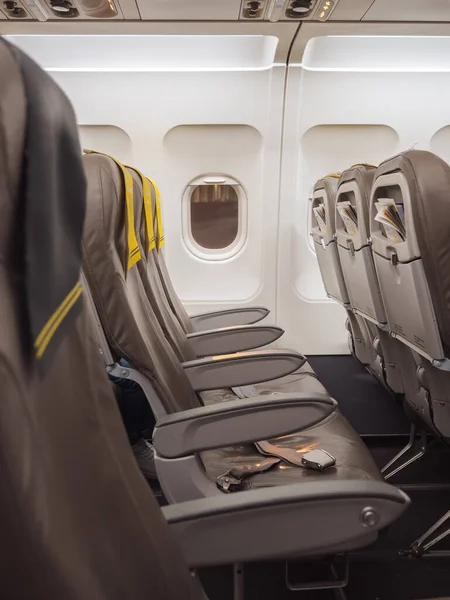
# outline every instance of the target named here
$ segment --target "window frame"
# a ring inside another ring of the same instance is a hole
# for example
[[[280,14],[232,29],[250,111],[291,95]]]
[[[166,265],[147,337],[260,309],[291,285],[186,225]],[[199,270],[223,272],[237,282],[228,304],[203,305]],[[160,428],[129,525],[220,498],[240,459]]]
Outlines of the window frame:
[[[315,257],[316,255],[316,251],[313,238],[312,229],[313,223],[312,218],[313,220],[312,213],[312,206],[314,190],[314,186],[313,185],[308,195],[307,212],[306,225],[307,223],[307,235],[306,237],[309,248]]]
[[[189,252],[198,258],[209,261],[223,261],[231,258],[237,255],[243,248],[247,240],[248,232],[248,203],[246,191],[241,183],[231,176],[219,173],[210,173],[199,176],[190,181],[183,192],[182,201],[182,237],[185,245]],[[200,185],[218,185],[229,185],[235,190],[238,202],[238,228],[236,237],[228,246],[218,249],[209,249],[202,246],[196,241],[192,232],[191,209],[191,199],[193,191]]]

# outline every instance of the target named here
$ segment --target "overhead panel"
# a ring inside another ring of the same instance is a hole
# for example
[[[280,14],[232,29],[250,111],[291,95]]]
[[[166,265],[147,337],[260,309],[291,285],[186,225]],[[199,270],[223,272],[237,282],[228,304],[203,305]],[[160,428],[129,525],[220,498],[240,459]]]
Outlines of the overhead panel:
[[[67,21],[74,20],[103,20],[103,21],[128,19],[139,20],[140,16],[135,0],[99,0],[0,0],[0,18],[5,18],[9,20]]]
[[[373,4],[375,0],[339,0],[328,20],[335,21],[358,21],[362,20],[364,16]],[[396,0],[392,0],[391,5],[395,3]]]
[[[324,21],[328,19],[339,0],[242,0],[241,4],[240,17],[241,20],[267,20],[272,22],[283,21],[302,21],[314,19],[318,14],[322,15]]]
[[[143,20],[165,20],[194,21],[203,20],[216,21],[238,20],[240,14],[241,0],[170,0],[137,0],[138,7]]]
[[[84,20],[95,19],[123,19],[123,17],[118,0],[31,0],[35,3],[39,5],[43,12],[47,13],[48,20],[73,19],[80,19]]]
[[[34,18],[33,14],[29,11],[26,5],[19,0],[0,0],[0,18],[4,19],[13,20],[29,20]]]
[[[449,0],[376,0],[363,18],[364,21],[405,21],[436,22],[450,22],[450,4]]]

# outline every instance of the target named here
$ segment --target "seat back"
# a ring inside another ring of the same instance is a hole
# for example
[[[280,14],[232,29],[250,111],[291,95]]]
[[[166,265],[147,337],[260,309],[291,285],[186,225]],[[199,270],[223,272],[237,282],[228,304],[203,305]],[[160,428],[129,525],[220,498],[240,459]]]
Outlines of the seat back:
[[[372,372],[395,393],[403,394],[403,380],[399,362],[404,364],[401,355],[405,350],[387,333],[387,320],[373,259],[370,238],[370,195],[376,167],[365,164],[357,164],[344,171],[341,175],[336,196],[336,241],[350,303],[352,310],[363,319],[370,333],[374,351],[374,360],[369,365]],[[348,221],[349,206],[357,220],[357,224]],[[414,371],[408,375],[415,377]]]
[[[430,396],[430,400],[420,408],[427,423],[445,437],[450,438],[450,411],[448,402],[450,398],[450,304],[450,271],[449,267],[450,245],[450,167],[441,159],[432,153],[423,151],[408,151],[385,161],[377,170],[371,196],[371,234],[375,264],[391,335],[410,348],[417,359],[417,376],[420,384]],[[382,203],[390,202],[404,223],[404,230],[400,235],[377,219]]]
[[[311,233],[322,278],[327,296],[337,301],[346,307],[349,305],[349,298],[339,259],[335,237],[335,204],[336,194],[339,178],[339,174],[333,174],[318,180],[314,187],[310,205],[311,213]]]
[[[151,260],[148,261],[148,267],[151,271],[155,266],[163,290],[171,310],[185,334],[194,333],[194,329],[190,317],[173,286],[172,281],[165,262],[164,251],[165,242],[163,228],[162,214],[159,189],[153,180],[149,178],[151,200],[153,215],[153,230],[155,238],[155,242],[154,247],[149,251],[152,255]],[[149,274],[150,278],[154,275]]]
[[[336,242],[350,304],[355,312],[377,324],[386,325],[386,318],[371,253],[369,239],[370,235],[369,222],[369,207],[370,191],[376,168],[365,165],[355,165],[341,174],[336,196],[335,231]],[[357,224],[349,223],[347,214],[349,206],[356,216]]]
[[[122,424],[113,393],[91,335],[92,326],[87,320],[78,279],[81,256],[81,237],[85,197],[85,185],[74,114],[66,97],[46,73],[18,50],[0,40],[0,163],[0,319],[2,330],[0,338],[0,468],[2,481],[0,495],[0,528],[2,544],[2,596],[13,599],[67,600],[117,600],[127,597],[144,598],[150,589],[153,597],[174,600],[191,598],[189,574],[154,498],[137,467]],[[40,288],[32,286],[29,258],[48,285]],[[42,318],[44,335],[35,335],[34,324]],[[65,295],[67,286],[77,291],[68,302]]]
[[[314,187],[310,208],[311,212],[310,216],[311,232],[322,278],[327,295],[344,306],[347,311],[347,328],[349,332],[349,350],[363,365],[368,365],[374,362],[376,356],[372,346],[372,336],[364,321],[350,310],[349,297],[339,258],[335,236],[335,203],[339,177],[337,173],[318,180]],[[325,217],[325,226],[320,221],[321,213],[317,214],[317,209],[322,210]]]
[[[169,343],[172,347],[180,361],[194,360],[196,356],[189,343],[185,333],[169,302],[157,264],[158,256],[155,232],[154,214],[155,198],[152,203],[152,192],[154,188],[151,182],[135,168],[127,167],[133,177],[134,183],[134,207],[135,225],[138,243],[141,251],[141,259],[137,265],[147,297]]]
[[[115,360],[124,359],[150,380],[166,411],[170,413],[199,406],[200,402],[192,388],[175,352],[168,342],[146,295],[137,265],[141,257],[134,227],[134,188],[133,179],[129,172],[108,156],[96,154],[88,154],[83,157],[87,181],[87,204],[85,225],[83,237],[83,270],[96,306],[102,326]]]

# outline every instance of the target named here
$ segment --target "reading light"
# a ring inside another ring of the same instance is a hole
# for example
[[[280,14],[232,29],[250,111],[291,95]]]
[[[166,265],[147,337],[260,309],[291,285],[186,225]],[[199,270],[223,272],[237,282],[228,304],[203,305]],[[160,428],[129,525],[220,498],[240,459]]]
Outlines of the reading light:
[[[50,0],[50,6],[53,13],[60,17],[67,18],[73,18],[79,16],[79,13],[77,8],[73,6],[69,0]]]
[[[318,8],[317,15],[317,19],[322,22],[325,22],[329,17],[333,9],[335,4],[334,0],[325,0],[320,4],[322,5]]]
[[[113,0],[79,0],[79,4],[82,9],[87,16],[93,18],[98,18],[102,19],[113,18],[119,15]]]

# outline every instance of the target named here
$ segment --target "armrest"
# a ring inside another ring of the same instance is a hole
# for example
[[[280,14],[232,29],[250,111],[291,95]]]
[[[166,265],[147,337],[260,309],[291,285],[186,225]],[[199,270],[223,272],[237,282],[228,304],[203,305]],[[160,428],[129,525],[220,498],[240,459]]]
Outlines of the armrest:
[[[207,312],[190,316],[191,322],[195,331],[201,331],[207,329],[212,329],[237,325],[244,325],[256,323],[263,319],[269,314],[270,310],[261,306],[253,306],[233,309],[229,309]]]
[[[269,344],[278,339],[285,331],[279,327],[266,325],[241,325],[237,326],[206,330],[186,335],[197,356],[202,357],[217,354],[226,354],[249,350]]]
[[[270,350],[255,350],[247,352],[209,357],[181,363],[195,391],[200,391],[248,385],[276,379],[287,375],[302,367],[306,360],[304,356],[298,353],[272,349]]]
[[[366,481],[329,481],[307,482],[222,495],[166,506],[162,510],[191,568],[240,562],[285,558],[289,556],[319,556],[361,547],[377,539],[377,532],[396,520],[410,504],[409,498],[400,490],[384,482]]]
[[[277,437],[314,426],[336,411],[337,403],[326,394],[299,394],[282,394],[275,396],[264,396],[220,403],[188,410],[163,417],[157,421],[153,436],[153,444],[159,456],[171,459],[191,455],[196,452]]]

